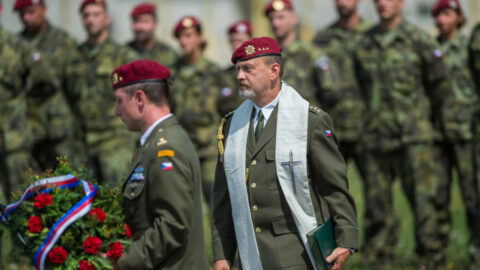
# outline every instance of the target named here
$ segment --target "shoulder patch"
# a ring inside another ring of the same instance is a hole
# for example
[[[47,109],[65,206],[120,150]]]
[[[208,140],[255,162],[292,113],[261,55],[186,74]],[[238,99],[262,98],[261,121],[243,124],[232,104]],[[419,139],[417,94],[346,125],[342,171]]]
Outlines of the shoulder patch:
[[[157,156],[158,158],[163,157],[170,156],[168,157],[173,157],[175,156],[175,152],[172,150],[160,150],[159,152],[158,150]]]
[[[320,114],[321,110],[322,111],[319,107],[314,105],[310,105],[309,107],[309,111],[314,113],[316,114]]]

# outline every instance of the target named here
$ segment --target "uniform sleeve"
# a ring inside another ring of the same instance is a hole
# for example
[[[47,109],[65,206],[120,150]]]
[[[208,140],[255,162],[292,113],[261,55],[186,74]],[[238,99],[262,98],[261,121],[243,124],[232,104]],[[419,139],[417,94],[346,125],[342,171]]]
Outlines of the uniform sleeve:
[[[472,73],[477,89],[477,93],[480,97],[480,25],[473,30],[469,46],[469,63]]]
[[[355,202],[348,190],[347,170],[345,162],[338,149],[338,142],[333,130],[333,126],[331,118],[326,113],[322,112],[318,115],[310,115],[313,119],[310,126],[309,137],[309,167],[312,173],[311,179],[318,187],[319,194],[327,203],[329,212],[334,222],[335,238],[337,246],[348,248],[358,248],[359,239],[356,210]],[[326,131],[331,131],[330,136],[326,136]]]
[[[154,157],[149,166],[148,179],[148,183],[144,191],[148,193],[147,197],[148,204],[151,208],[152,217],[152,226],[145,230],[142,236],[131,245],[118,261],[120,269],[156,269],[159,264],[184,245],[188,238],[189,231],[191,230],[192,218],[191,212],[194,207],[194,181],[195,177],[192,173],[193,169],[189,157],[179,151],[175,151],[175,157]],[[166,170],[162,169],[162,164],[169,163],[170,161],[172,166],[171,170]]]
[[[336,66],[331,56],[328,55],[324,52],[318,48],[314,48],[313,57],[314,55],[314,83],[317,89],[316,94],[317,103],[320,105],[324,103],[334,103],[341,99],[341,94],[339,90],[339,74]]]

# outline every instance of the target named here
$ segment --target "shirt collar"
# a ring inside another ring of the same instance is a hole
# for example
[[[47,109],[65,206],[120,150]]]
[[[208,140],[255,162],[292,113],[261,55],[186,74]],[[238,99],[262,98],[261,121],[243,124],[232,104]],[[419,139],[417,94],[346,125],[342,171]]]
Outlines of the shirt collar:
[[[155,127],[169,117],[173,115],[171,113],[159,119],[148,128],[143,134],[140,139],[140,144],[142,147],[145,143],[147,139]]]
[[[260,107],[255,104],[254,103],[255,113],[255,119],[257,119],[258,114],[259,110],[261,110],[265,120],[265,124],[268,120],[268,119],[276,106],[278,104],[280,95],[280,92],[279,92],[274,100],[265,106],[260,108]]]

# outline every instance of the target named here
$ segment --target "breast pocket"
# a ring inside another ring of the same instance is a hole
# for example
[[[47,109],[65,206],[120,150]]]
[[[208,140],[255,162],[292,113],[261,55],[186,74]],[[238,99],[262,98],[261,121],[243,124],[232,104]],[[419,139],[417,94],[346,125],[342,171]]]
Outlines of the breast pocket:
[[[275,151],[274,149],[270,149],[266,151],[266,155],[267,173],[267,177],[268,189],[271,190],[278,190],[278,185],[276,168],[275,159]]]
[[[125,187],[123,191],[124,203],[125,211],[126,209],[127,218],[135,215],[135,213],[139,211],[145,205],[142,205],[140,200],[141,196],[144,192],[145,180],[129,180]],[[130,178],[135,174],[134,172]]]

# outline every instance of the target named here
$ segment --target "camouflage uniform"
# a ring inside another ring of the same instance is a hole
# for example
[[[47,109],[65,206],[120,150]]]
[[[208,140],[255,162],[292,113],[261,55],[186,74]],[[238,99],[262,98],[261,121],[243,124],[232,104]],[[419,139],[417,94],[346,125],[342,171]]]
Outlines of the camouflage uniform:
[[[226,88],[226,82],[222,79],[221,70],[213,63],[203,56],[194,64],[187,64],[181,59],[178,60],[173,69],[175,80],[171,91],[172,97],[172,105],[173,111],[180,123],[187,132],[194,145],[200,160],[201,167],[203,188],[205,199],[210,202],[215,171],[217,154],[216,139],[217,130],[220,117],[218,107],[218,102],[221,89]]]
[[[68,81],[65,88],[69,103],[75,116],[76,154],[81,155],[82,161],[87,163],[90,167],[94,169],[95,175],[100,183],[118,183],[124,178],[135,144],[136,139],[132,133],[128,132],[121,120],[114,115],[116,101],[110,81],[111,72],[117,67],[135,59],[137,55],[134,51],[118,45],[108,38],[106,41],[98,45],[83,44],[78,47],[78,55],[72,58],[70,64],[66,70]]]
[[[240,106],[244,99],[240,97],[239,93],[239,89],[237,79],[237,71],[235,66],[231,66],[223,71],[223,76],[227,86],[220,91],[220,95],[218,107],[221,114],[223,116]]]
[[[397,28],[383,32],[378,25],[370,29],[360,41],[355,54],[355,69],[362,95],[366,103],[366,117],[362,139],[363,145],[372,153],[374,161],[368,164],[377,175],[369,174],[365,180],[365,188],[369,198],[375,198],[366,202],[366,245],[368,258],[379,263],[384,263],[393,258],[397,223],[393,210],[391,186],[395,177],[399,176],[415,217],[415,234],[417,245],[417,252],[427,267],[435,267],[439,260],[436,256],[439,250],[444,248],[438,238],[435,203],[436,187],[436,169],[433,160],[433,142],[436,132],[432,124],[441,122],[440,115],[444,96],[449,86],[441,56],[436,44],[428,35],[404,20]]]
[[[27,111],[28,119],[34,135],[34,144],[32,150],[32,155],[35,159],[42,170],[56,166],[56,157],[60,155],[72,156],[71,138],[72,136],[72,116],[69,110],[68,105],[62,90],[62,83],[64,82],[63,71],[67,63],[68,56],[76,47],[74,40],[61,30],[50,25],[48,25],[45,31],[36,35],[32,35],[25,31],[21,33],[22,38],[27,40],[32,49],[35,59],[41,59],[47,63],[49,69],[44,72],[53,72],[53,78],[52,84],[36,87],[34,91],[30,91],[27,95]]]
[[[167,67],[170,68],[174,65],[178,57],[177,53],[171,48],[167,45],[159,41],[155,41],[153,48],[147,50],[143,50],[135,47],[135,42],[131,41],[126,45],[138,53],[140,59],[149,59],[154,60]]]

